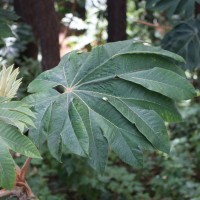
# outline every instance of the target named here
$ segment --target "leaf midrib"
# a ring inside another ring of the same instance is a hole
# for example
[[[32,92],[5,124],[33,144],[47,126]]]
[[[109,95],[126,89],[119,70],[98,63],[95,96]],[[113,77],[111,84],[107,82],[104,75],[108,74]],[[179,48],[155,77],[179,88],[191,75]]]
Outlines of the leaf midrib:
[[[149,127],[152,132],[157,133],[153,130],[155,129],[153,129],[139,116],[135,111],[134,113],[134,109],[133,111],[129,105],[128,105],[123,101],[119,99],[119,101],[120,101],[129,109],[136,115],[137,115],[138,119],[139,117],[140,119],[141,120],[145,123],[147,127]],[[127,120],[129,120],[126,116],[122,114],[123,116],[127,118]],[[135,123],[135,124],[138,129],[136,122]],[[152,110],[150,110],[153,112],[156,112]],[[157,135],[156,133],[155,135]],[[111,102],[111,104],[112,104],[112,103]],[[137,108],[136,107],[136,109],[137,109]],[[142,110],[142,109],[141,108],[141,110]],[[120,111],[120,113],[121,113],[121,112]]]
[[[90,55],[92,54],[88,55],[87,59],[86,60],[81,66],[75,75],[71,83],[70,87],[72,87],[74,82],[75,81],[77,76],[79,75],[81,70],[83,67],[85,63],[88,63],[86,62],[90,59]],[[105,60],[102,64],[101,64],[97,66],[100,66],[104,64],[112,58],[112,55],[111,57]],[[125,47],[119,51],[118,52],[118,53],[122,51],[126,48],[128,47]],[[78,83],[82,80],[80,80],[74,85],[78,85]],[[109,54],[108,55],[109,57]]]
[[[97,66],[91,70],[90,69],[89,73],[82,77],[73,87],[75,87],[81,82],[88,76],[96,70],[105,64],[109,61],[115,58],[116,57],[123,55],[138,54],[151,54],[160,56],[167,57],[167,58],[171,56],[169,56],[161,54],[158,52],[142,51],[133,51],[131,52],[124,52],[120,54],[120,53],[114,55],[101,64]],[[80,69],[81,69],[83,65],[81,67],[79,70],[80,72]],[[86,81],[85,83],[81,83],[83,84],[87,83]],[[74,83],[72,83],[70,87],[72,87],[72,84]],[[79,87],[81,85],[80,83]],[[110,77],[112,77],[111,75]]]
[[[72,93],[79,98],[87,107],[87,108],[91,110],[95,113],[100,116],[109,123],[111,124],[121,133],[120,129],[121,130],[124,130],[118,127],[110,121],[98,113],[97,112],[87,105],[87,104],[80,96],[75,93]],[[139,163],[141,163],[139,159],[138,160],[136,156],[135,158],[135,156],[132,152],[129,146],[128,144],[128,146],[133,156],[138,162]],[[127,143],[124,138],[122,134],[121,134],[125,142]],[[145,136],[144,137],[151,143]],[[138,147],[139,149],[139,146]]]
[[[88,91],[84,90],[74,90],[74,92],[78,91],[77,92],[87,93],[91,93],[92,96],[92,93],[96,93],[102,95],[108,96],[113,98],[122,99],[133,100],[131,99],[138,101],[142,101],[155,104],[156,105],[160,105],[158,106],[165,107],[167,110],[168,108],[168,107],[164,105],[159,104],[159,102],[151,101],[145,100],[147,99],[143,99],[129,98],[116,96],[112,96],[112,95],[106,93],[102,93],[94,91],[86,90]]]

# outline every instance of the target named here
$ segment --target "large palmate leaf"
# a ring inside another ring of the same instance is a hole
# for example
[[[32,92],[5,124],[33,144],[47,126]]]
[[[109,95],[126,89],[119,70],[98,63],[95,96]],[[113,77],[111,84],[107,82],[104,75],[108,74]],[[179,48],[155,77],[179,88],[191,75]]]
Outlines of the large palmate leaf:
[[[146,0],[146,8],[155,11],[165,11],[167,12],[167,16],[170,18],[175,14],[179,14],[188,17],[192,17],[190,16],[194,15],[195,5],[195,3],[200,3],[200,0]]]
[[[200,67],[200,19],[198,18],[196,19],[192,19],[181,23],[176,26],[175,26],[173,30],[166,34],[162,42],[162,47],[165,49],[169,50],[178,54],[184,57],[186,61],[185,69],[186,68],[192,70]]]
[[[32,105],[37,114],[35,121],[36,128],[31,129],[30,133],[35,143],[41,146],[46,140],[51,153],[56,159],[61,160],[62,153],[66,148],[72,153],[87,157],[91,166],[101,172],[104,170],[106,162],[109,147],[125,162],[133,166],[138,166],[142,164],[142,150],[151,150],[155,148],[168,154],[170,147],[167,132],[165,126],[164,121],[177,121],[181,119],[175,107],[174,100],[179,100],[188,99],[194,96],[195,92],[193,88],[185,78],[184,73],[176,64],[184,60],[179,56],[159,48],[154,48],[129,40],[127,41],[112,43],[97,47],[88,53],[81,53],[73,52],[64,56],[58,66],[51,70],[44,72],[35,79],[29,86],[29,92],[34,93],[24,99],[24,101]]]

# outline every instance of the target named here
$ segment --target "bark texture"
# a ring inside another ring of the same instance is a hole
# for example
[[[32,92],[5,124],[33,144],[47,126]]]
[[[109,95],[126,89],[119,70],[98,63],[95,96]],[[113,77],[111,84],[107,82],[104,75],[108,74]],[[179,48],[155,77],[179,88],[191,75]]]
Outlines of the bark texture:
[[[14,0],[14,5],[16,13],[22,18],[22,20],[31,26],[36,39],[39,43],[40,49],[41,47],[42,59],[42,64],[43,70],[46,70],[56,66],[59,62],[60,61],[59,44],[58,33],[59,35],[59,25],[57,16],[55,10],[54,5],[54,1],[52,0]]]
[[[196,2],[195,5],[195,17],[197,17],[200,13],[200,4]]]
[[[125,40],[127,39],[126,30],[127,22],[126,18],[126,14],[127,8],[126,10],[127,1],[125,0],[107,0],[107,10],[108,28],[108,42],[112,42],[116,41]]]

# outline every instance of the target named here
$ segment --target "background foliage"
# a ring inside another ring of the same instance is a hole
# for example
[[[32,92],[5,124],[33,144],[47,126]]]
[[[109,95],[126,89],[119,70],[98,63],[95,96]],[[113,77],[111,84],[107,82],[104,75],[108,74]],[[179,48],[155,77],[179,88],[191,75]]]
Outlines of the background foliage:
[[[183,66],[191,71],[198,70],[199,68],[199,58],[200,52],[199,50],[200,46],[199,42],[200,38],[199,25],[199,5],[200,1],[198,0],[185,1],[179,0],[172,1],[148,0],[146,6],[147,9],[160,12],[164,12],[167,18],[168,17],[170,22],[173,26],[171,30],[165,35],[161,43],[163,48],[169,50],[178,54],[184,57],[186,61],[186,65]]]
[[[200,153],[200,118],[199,99],[195,98],[192,102],[180,102],[179,107],[184,119],[183,123],[177,124],[169,124],[168,129],[170,136],[172,147],[170,155],[163,154],[158,152],[145,152],[144,166],[141,170],[128,166],[120,161],[113,153],[109,153],[109,161],[105,173],[101,176],[96,174],[90,167],[85,159],[66,153],[65,152],[62,165],[50,156],[47,149],[47,145],[43,145],[41,150],[44,160],[33,160],[28,179],[31,187],[40,199],[60,200],[65,199],[76,200],[89,199],[111,199],[124,200],[139,199],[150,200],[148,199],[158,200],[162,199],[169,200],[200,200],[200,173],[199,175],[200,161],[199,157]],[[127,32],[128,38],[133,38],[137,40],[144,40],[155,45],[161,45],[165,48],[179,54],[185,58],[186,64],[182,67],[187,71],[187,75],[196,88],[199,89],[199,42],[199,19],[195,10],[196,4],[200,1],[190,1],[174,0],[166,1],[156,0],[138,1],[127,0]],[[106,43],[107,35],[106,27],[108,23],[106,19],[106,2],[97,0],[86,2],[77,0],[78,6],[74,6],[74,1],[70,1],[56,0],[55,7],[60,21],[64,27],[61,32],[66,34],[64,38],[60,44],[66,52],[76,49],[89,50],[97,45]],[[41,71],[41,50],[36,59],[31,58],[26,55],[27,45],[35,40],[31,27],[17,20],[12,1],[2,0],[0,6],[5,10],[9,11],[9,15],[0,14],[0,27],[4,26],[3,30],[7,30],[5,33],[1,31],[0,42],[1,40],[0,59],[1,63],[8,64],[15,62],[21,69],[21,76],[24,76],[23,84],[19,91],[18,97],[21,98],[26,94],[26,87]],[[20,166],[24,162],[24,158],[16,154],[16,161]],[[143,22],[150,22],[149,26]],[[8,37],[12,34],[15,37]],[[78,31],[77,27],[82,27]]]

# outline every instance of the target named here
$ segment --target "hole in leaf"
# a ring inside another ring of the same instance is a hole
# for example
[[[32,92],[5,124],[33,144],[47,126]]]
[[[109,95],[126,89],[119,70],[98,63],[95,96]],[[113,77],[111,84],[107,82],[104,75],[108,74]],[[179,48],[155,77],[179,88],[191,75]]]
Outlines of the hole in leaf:
[[[53,88],[54,89],[58,92],[62,94],[65,92],[65,88],[61,85],[59,85]]]

